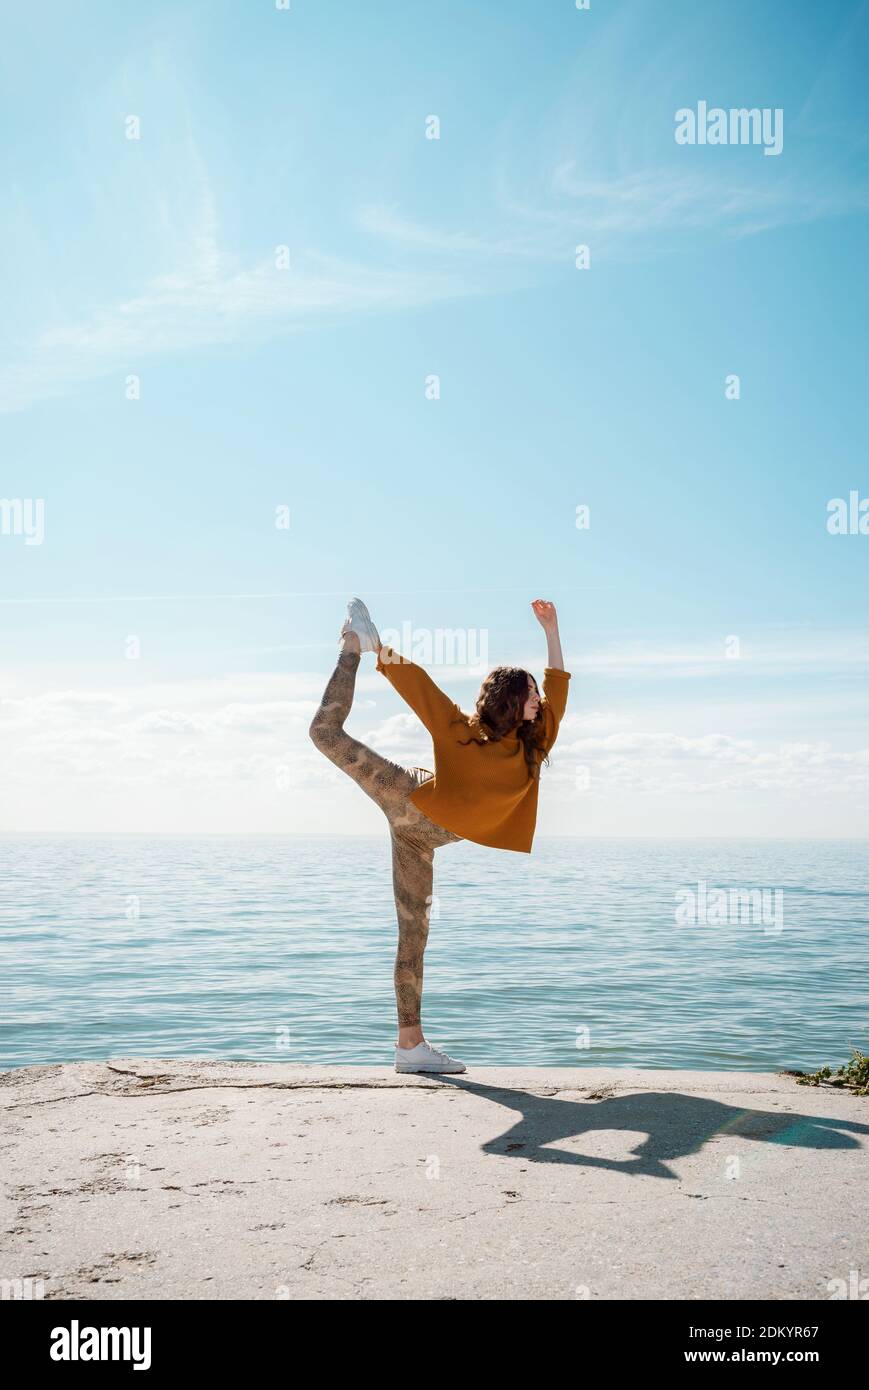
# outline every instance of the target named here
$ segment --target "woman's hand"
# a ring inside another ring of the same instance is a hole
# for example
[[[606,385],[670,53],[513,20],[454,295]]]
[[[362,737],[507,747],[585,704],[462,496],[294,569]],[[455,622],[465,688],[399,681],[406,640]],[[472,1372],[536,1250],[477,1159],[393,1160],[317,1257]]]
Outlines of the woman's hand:
[[[555,605],[550,601],[535,599],[531,604],[534,614],[546,632],[557,630],[558,626],[558,620]]]

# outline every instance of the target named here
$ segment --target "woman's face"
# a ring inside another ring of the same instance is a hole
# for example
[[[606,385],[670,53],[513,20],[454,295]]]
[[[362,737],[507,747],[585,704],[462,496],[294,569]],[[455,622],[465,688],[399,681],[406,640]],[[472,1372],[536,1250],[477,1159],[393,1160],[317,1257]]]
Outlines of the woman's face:
[[[523,712],[523,721],[532,721],[536,719],[540,703],[540,697],[537,684],[533,677],[528,675],[528,697],[525,704]]]

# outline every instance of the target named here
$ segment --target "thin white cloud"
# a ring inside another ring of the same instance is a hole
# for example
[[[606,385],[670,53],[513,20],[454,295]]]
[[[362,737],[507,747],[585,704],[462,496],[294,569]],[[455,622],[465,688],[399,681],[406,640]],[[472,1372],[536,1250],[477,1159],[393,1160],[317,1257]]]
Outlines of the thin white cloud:
[[[225,345],[257,342],[329,319],[415,307],[469,291],[459,276],[427,268],[417,271],[373,267],[299,246],[289,248],[289,265],[279,269],[276,242],[248,265],[221,249],[218,212],[209,174],[190,130],[184,143],[188,182],[198,189],[198,214],[179,264],[172,272],[154,275],[139,293],[97,310],[79,321],[46,328],[16,350],[15,359],[0,372],[0,412],[21,411],[42,398],[66,394],[77,386],[112,373],[124,377],[155,356]]]
[[[709,173],[681,172],[659,167],[618,175],[590,178],[580,173],[576,160],[566,159],[554,166],[537,198],[503,186],[497,203],[483,213],[481,225],[473,229],[436,226],[416,220],[395,205],[363,205],[356,217],[361,228],[396,248],[480,261],[514,260],[571,264],[576,244],[593,245],[596,253],[614,257],[650,256],[669,249],[686,231],[713,229],[726,236],[750,236],[777,227],[865,211],[869,206],[869,188],[857,182],[823,188],[807,179],[764,185],[758,178],[739,181]],[[664,239],[648,240],[650,231],[664,235]]]
[[[719,674],[728,675],[741,670],[747,674],[778,676],[815,673],[850,672],[858,674],[869,665],[869,634],[857,632],[807,640],[799,645],[787,639],[777,642],[771,638],[747,636],[740,641],[740,656],[731,658],[725,654],[725,633],[714,642],[700,640],[694,645],[672,647],[650,643],[623,643],[591,650],[567,659],[572,670],[615,675],[642,674],[649,678],[701,678]]]
[[[630,6],[606,16],[584,38],[573,64],[532,119],[525,100],[506,111],[489,156],[490,179],[475,190],[474,214],[459,224],[422,219],[394,200],[362,205],[357,217],[362,228],[398,250],[448,258],[449,263],[473,262],[477,275],[504,276],[504,260],[530,261],[570,264],[577,244],[592,244],[595,257],[646,259],[679,247],[687,233],[698,231],[729,237],[753,236],[774,228],[862,212],[869,208],[869,185],[859,169],[847,166],[846,155],[860,154],[866,136],[854,113],[864,79],[857,55],[869,20],[866,6],[833,44],[816,91],[799,110],[786,110],[786,163],[777,159],[740,160],[741,151],[677,147],[674,139],[675,111],[686,103],[682,81],[693,87],[697,52],[709,43],[703,16],[685,17],[675,29],[661,24],[653,6]],[[724,93],[721,105],[744,105],[742,93],[731,104]]]
[[[356,215],[361,228],[397,248],[454,257],[571,263],[575,245],[596,243],[594,251],[612,256],[636,255],[635,234],[647,237],[650,231],[684,234],[685,230],[715,228],[730,236],[750,236],[777,226],[849,213],[869,207],[869,193],[859,187],[826,192],[797,185],[771,188],[723,181],[714,177],[657,169],[608,178],[589,179],[578,176],[575,160],[563,162],[552,171],[550,184],[553,206],[505,190],[499,207],[490,209],[482,227],[472,230],[436,226],[417,221],[394,205],[365,205]],[[668,243],[644,241],[642,251],[647,256],[668,248]]]

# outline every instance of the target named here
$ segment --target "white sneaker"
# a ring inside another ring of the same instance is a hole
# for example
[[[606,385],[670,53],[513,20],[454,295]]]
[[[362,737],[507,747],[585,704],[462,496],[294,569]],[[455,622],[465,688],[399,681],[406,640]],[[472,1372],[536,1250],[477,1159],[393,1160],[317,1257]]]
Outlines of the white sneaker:
[[[466,1065],[450,1057],[425,1041],[409,1049],[396,1046],[395,1053],[395,1072],[459,1073],[466,1071]]]
[[[365,603],[360,598],[353,598],[348,604],[348,622],[342,630],[349,630],[355,633],[359,639],[361,652],[372,651],[379,652],[381,645],[379,635]]]

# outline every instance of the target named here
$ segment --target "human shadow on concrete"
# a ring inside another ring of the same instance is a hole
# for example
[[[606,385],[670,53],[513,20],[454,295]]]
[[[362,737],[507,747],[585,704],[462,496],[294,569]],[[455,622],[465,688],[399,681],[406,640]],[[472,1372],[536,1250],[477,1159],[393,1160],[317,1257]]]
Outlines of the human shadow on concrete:
[[[524,1162],[543,1162],[602,1168],[625,1173],[679,1180],[667,1162],[698,1152],[706,1145],[721,1144],[722,1162],[733,1151],[726,1145],[744,1140],[804,1148],[827,1149],[852,1149],[860,1147],[859,1135],[869,1135],[869,1124],[858,1120],[738,1107],[717,1100],[674,1092],[645,1091],[607,1095],[607,1082],[583,1100],[543,1096],[519,1089],[477,1083],[452,1074],[438,1077],[438,1081],[520,1113],[514,1126],[481,1146],[483,1152],[516,1158]],[[622,1160],[546,1147],[562,1140],[573,1140],[596,1131],[644,1132],[649,1136],[634,1148],[630,1159]]]

